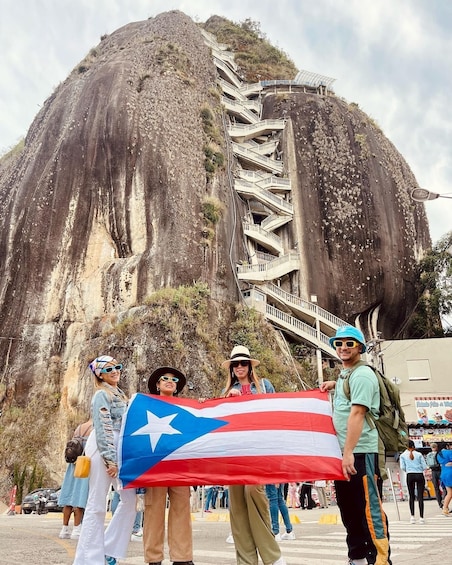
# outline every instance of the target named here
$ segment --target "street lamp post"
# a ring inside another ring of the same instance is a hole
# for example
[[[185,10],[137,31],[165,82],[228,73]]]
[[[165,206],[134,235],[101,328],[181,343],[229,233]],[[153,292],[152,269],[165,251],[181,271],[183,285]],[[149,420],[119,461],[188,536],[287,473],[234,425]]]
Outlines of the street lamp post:
[[[418,202],[423,202],[436,199],[441,197],[442,198],[448,198],[452,199],[452,195],[448,195],[436,193],[423,188],[416,188],[411,191],[411,198]]]

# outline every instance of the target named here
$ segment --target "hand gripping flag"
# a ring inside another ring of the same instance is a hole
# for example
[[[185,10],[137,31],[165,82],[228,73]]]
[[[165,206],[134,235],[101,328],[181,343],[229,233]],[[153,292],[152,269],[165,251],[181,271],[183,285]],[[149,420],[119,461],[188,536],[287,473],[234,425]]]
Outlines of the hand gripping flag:
[[[164,398],[160,396],[137,393],[132,398],[123,420],[119,446],[120,479],[125,488],[214,484],[262,484],[321,479],[344,479],[341,466],[342,456],[333,426],[331,408],[327,393],[314,390],[296,393],[265,394],[210,400],[201,403],[196,400],[179,398]]]

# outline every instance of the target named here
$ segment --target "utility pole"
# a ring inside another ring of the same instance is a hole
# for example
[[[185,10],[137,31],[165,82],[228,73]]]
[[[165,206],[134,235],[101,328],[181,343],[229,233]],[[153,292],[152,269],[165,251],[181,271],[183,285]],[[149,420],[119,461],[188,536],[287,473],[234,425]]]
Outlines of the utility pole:
[[[385,340],[381,337],[382,333],[377,331],[377,337],[373,339],[367,343],[367,351],[371,358],[371,364],[376,368],[384,375],[384,367],[383,354],[381,350],[381,345]]]

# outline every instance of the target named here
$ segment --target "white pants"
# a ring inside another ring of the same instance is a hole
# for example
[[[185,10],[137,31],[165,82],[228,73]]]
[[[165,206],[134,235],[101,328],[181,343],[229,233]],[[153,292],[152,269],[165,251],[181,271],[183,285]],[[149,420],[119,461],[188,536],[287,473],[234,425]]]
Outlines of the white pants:
[[[97,448],[95,432],[90,433],[84,452],[91,458],[91,465],[89,481],[89,492],[87,504],[84,514],[80,536],[73,565],[105,565],[105,555],[125,559],[136,514],[136,493],[135,489],[120,490],[120,502],[109,525],[105,531],[106,499],[111,485],[118,489],[117,479],[113,479],[107,474],[105,465]],[[116,446],[119,436],[119,432],[114,432]]]

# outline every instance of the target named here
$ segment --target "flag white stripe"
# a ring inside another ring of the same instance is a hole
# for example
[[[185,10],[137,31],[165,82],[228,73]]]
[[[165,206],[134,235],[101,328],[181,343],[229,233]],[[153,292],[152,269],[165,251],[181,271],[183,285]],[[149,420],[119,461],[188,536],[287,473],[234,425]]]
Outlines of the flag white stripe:
[[[289,431],[257,430],[251,431],[240,431],[208,434],[182,446],[162,460],[166,461],[210,457],[215,453],[215,458],[249,456],[288,456],[292,455],[299,456],[316,456],[321,457],[325,456],[342,458],[337,438],[334,434],[309,431]]]
[[[265,412],[299,412],[312,413],[331,416],[332,412],[329,401],[312,398],[276,398],[272,395],[268,398],[251,399],[244,402],[237,402],[225,401],[224,403],[210,407],[206,405],[199,409],[183,405],[179,405],[185,410],[195,416],[218,418],[241,414]]]

